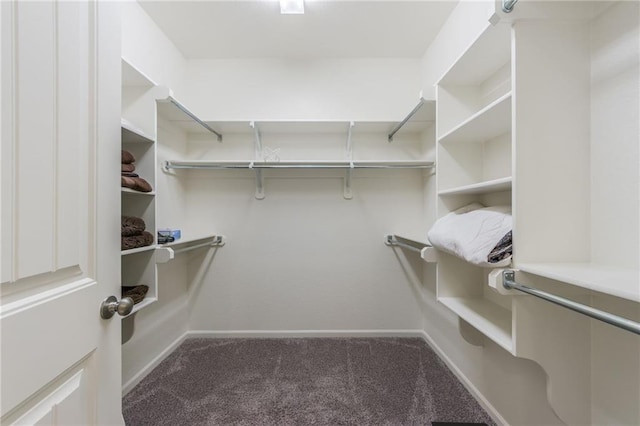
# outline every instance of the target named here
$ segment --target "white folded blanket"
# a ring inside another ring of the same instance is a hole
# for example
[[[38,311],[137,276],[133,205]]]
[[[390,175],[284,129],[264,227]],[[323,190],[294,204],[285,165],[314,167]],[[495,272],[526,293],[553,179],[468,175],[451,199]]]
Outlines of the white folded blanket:
[[[511,261],[511,256],[494,263],[488,263],[488,256],[505,235],[512,230],[511,206],[500,206],[486,207],[477,203],[473,203],[448,214],[436,221],[428,233],[428,239],[432,245],[438,249],[459,257],[473,264],[488,267],[500,267],[508,265]]]

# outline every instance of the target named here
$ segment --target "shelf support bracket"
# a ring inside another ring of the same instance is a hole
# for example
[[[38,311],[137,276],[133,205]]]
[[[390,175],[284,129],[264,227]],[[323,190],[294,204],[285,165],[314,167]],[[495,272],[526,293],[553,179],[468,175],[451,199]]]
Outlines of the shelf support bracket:
[[[350,161],[350,168],[348,168],[345,172],[343,195],[344,199],[345,199],[349,200],[353,198],[352,190],[351,187],[352,173],[354,166],[354,165],[353,161]]]
[[[348,130],[346,146],[346,157],[348,161],[352,161],[353,159],[353,155],[352,134],[352,130],[355,124],[354,121],[350,121]]]
[[[252,161],[249,165],[249,169],[254,169],[256,174],[256,185],[255,198],[259,200],[261,200],[265,198],[264,187],[264,181],[262,171],[261,169],[254,168],[254,162]]]
[[[251,121],[250,124],[254,131],[254,141],[255,157],[255,161],[263,161],[263,148],[262,144],[261,137],[257,123],[255,121]]]

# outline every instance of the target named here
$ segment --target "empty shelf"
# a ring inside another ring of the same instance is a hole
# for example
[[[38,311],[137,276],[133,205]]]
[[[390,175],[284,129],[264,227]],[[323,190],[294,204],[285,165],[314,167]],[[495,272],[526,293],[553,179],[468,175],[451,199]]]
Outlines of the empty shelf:
[[[485,299],[481,298],[441,297],[437,300],[446,306],[464,320],[509,352],[513,353],[512,324],[512,316],[510,311]]]
[[[509,92],[475,114],[445,134],[440,139],[441,143],[457,142],[460,143],[481,143],[501,135],[510,131],[511,127],[511,109],[512,99],[511,92]]]
[[[152,143],[154,142],[153,138],[147,135],[140,129],[136,127],[128,121],[124,119],[121,119],[121,143]]]
[[[590,263],[534,263],[532,264],[519,264],[517,269],[529,273],[606,294],[640,303],[640,271],[633,269],[625,269]]]

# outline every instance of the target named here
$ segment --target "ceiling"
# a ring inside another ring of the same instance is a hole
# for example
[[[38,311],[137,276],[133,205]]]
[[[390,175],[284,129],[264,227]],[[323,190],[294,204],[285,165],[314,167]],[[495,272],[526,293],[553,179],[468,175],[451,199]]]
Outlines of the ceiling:
[[[143,8],[187,59],[258,58],[420,58],[457,3],[457,0],[426,1],[422,0],[403,1],[399,0],[380,1],[356,0],[305,0],[305,15],[281,15],[278,0],[258,0],[154,1],[138,0]]]

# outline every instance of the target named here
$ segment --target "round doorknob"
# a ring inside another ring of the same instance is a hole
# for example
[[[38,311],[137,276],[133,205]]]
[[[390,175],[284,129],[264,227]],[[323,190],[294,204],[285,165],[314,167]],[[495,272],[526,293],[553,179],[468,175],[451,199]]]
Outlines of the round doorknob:
[[[115,296],[110,296],[102,302],[100,310],[101,317],[104,319],[110,319],[117,312],[119,315],[124,316],[128,315],[132,312],[134,305],[133,300],[129,297],[124,297],[119,302]]]

